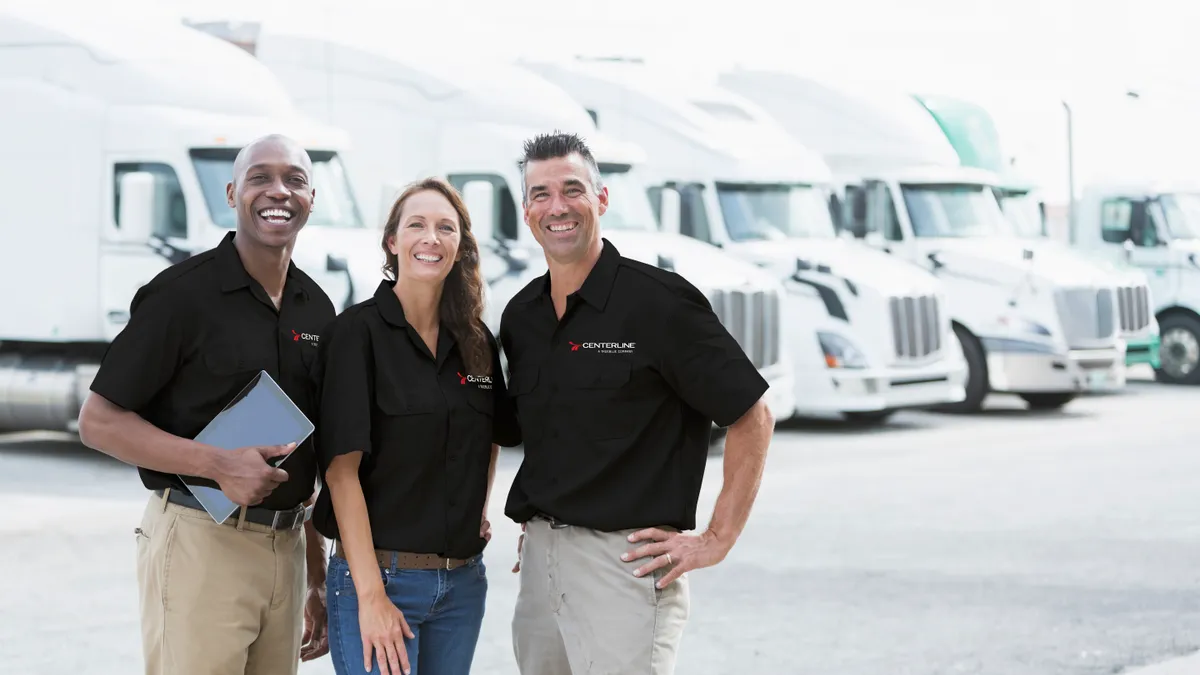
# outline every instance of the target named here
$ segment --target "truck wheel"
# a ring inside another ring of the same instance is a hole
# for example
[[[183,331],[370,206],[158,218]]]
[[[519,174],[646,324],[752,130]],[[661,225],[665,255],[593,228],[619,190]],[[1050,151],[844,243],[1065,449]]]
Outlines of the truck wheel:
[[[954,325],[953,330],[967,365],[967,379],[964,387],[966,396],[962,401],[935,407],[934,410],[950,413],[974,413],[982,410],[982,404],[987,395],[989,386],[986,359],[981,345],[972,334],[958,325]]]
[[[1061,392],[1057,393],[1034,393],[1020,394],[1021,398],[1026,401],[1031,410],[1051,410],[1060,409],[1075,398],[1077,394],[1073,392]]]
[[[1200,384],[1200,320],[1188,314],[1170,314],[1160,320],[1161,345],[1160,350],[1160,367],[1155,370],[1156,380],[1163,383],[1193,385]]]
[[[861,411],[843,412],[842,414],[845,420],[852,425],[865,427],[874,426],[880,426],[884,424],[891,418],[895,411],[893,410],[880,410],[878,411]]]

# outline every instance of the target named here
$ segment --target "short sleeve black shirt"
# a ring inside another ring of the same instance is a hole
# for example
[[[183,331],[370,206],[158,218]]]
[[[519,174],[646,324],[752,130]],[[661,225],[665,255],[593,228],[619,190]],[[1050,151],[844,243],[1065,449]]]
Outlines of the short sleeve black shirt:
[[[261,285],[246,271],[233,244],[235,233],[229,232],[218,246],[166,269],[138,291],[131,302],[129,322],[109,346],[90,390],[119,406],[135,412],[159,429],[184,438],[193,438],[261,371],[266,371],[310,420],[315,420],[315,402],[310,377],[322,331],[335,315],[334,305],[317,283],[290,263],[281,304],[278,311]],[[260,506],[276,510],[292,509],[314,494],[317,469],[311,436],[280,465],[288,474],[288,481],[278,487]],[[138,468],[143,484],[150,489],[187,489],[176,475]],[[219,487],[214,481],[188,478],[193,482]]]
[[[322,471],[326,471],[335,456],[362,451],[359,473],[375,548],[466,559],[482,551],[486,542],[478,535],[485,501],[492,444],[514,446],[520,443],[519,431],[506,393],[495,338],[484,328],[492,353],[491,374],[469,372],[454,337],[444,323],[439,331],[436,354],[431,352],[416,330],[407,322],[402,305],[393,290],[394,282],[382,281],[373,297],[346,310],[335,320],[322,344],[315,374],[320,395],[319,454]],[[330,539],[340,538],[329,489],[323,489],[314,508],[314,524],[319,532]]]
[[[709,306],[706,296],[679,275],[625,258],[605,239],[602,255],[579,290],[570,296],[562,320],[557,319],[549,292],[549,274],[535,280],[511,300],[502,317],[499,340],[509,360],[509,393],[514,402],[524,441],[524,459],[510,491],[505,514],[521,523],[540,513],[571,524],[606,531],[654,526],[693,529],[712,427],[732,424],[763,396],[769,386]]]

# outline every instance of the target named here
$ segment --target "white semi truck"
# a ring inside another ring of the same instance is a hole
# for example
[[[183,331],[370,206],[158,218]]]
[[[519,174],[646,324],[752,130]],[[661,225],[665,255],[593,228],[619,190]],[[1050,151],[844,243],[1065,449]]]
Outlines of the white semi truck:
[[[246,143],[266,133],[286,133],[304,144],[313,158],[317,208],[299,237],[295,262],[321,284],[339,309],[349,300],[350,282],[356,273],[328,244],[363,228],[339,154],[346,141],[345,134],[297,115],[280,87],[260,63],[228,44],[170,21],[106,16],[103,8],[70,12],[33,2],[22,9],[0,9],[0,119],[9,131],[0,163],[0,288],[6,289],[0,312],[0,430],[75,430],[79,409],[107,345],[126,324],[131,300],[137,289],[170,265],[213,246],[236,225],[225,192],[236,153]]]
[[[879,422],[898,409],[928,407],[961,401],[966,368],[954,349],[944,285],[926,271],[836,235],[828,203],[831,175],[826,163],[800,145],[749,102],[709,83],[697,82],[632,60],[578,60],[562,62],[525,62],[523,66],[567,90],[593,115],[602,131],[646,147],[652,196],[678,194],[680,219],[666,218],[662,224],[769,270],[786,288],[782,309],[795,377],[797,413],[808,416],[839,415],[853,420]]]
[[[346,153],[358,197],[367,206],[368,220],[378,227],[399,190],[410,181],[429,175],[443,175],[464,193],[483,252],[484,272],[492,294],[490,322],[495,331],[504,306],[518,290],[547,269],[542,252],[522,218],[520,161],[523,143],[537,134],[558,130],[580,133],[591,146],[610,194],[610,207],[602,219],[603,234],[626,256],[676,271],[706,293],[718,314],[771,386],[767,399],[776,418],[790,418],[794,409],[794,374],[783,346],[779,304],[783,291],[778,279],[712,246],[658,230],[639,170],[645,155],[637,146],[601,135],[586,112],[564,91],[512,64],[450,63],[435,54],[418,58],[397,53],[385,45],[347,43],[328,35],[277,31],[268,22],[239,40],[283,82],[295,104],[313,116],[351,133],[353,148]],[[211,23],[199,27],[222,36],[231,32],[229,24]]]
[[[946,311],[969,368],[966,399],[952,408],[961,411],[979,410],[989,392],[1016,393],[1034,409],[1059,409],[1082,392],[1119,390],[1125,384],[1125,344],[1119,333],[1119,297],[1114,279],[1103,270],[1071,252],[1015,237],[995,197],[1001,181],[991,172],[962,166],[939,126],[913,98],[855,92],[788,73],[738,69],[721,74],[718,81],[762,106],[797,138],[822,154],[829,162],[844,190],[844,224],[857,236],[893,255],[929,270],[946,281],[950,300]]]
[[[1174,384],[1200,384],[1200,183],[1192,178],[1168,178],[1145,177],[1122,180],[1108,179],[1085,183],[1075,207],[1072,247],[1099,255],[1114,263],[1136,267],[1149,278],[1150,313],[1157,320],[1161,341],[1155,373],[1157,380]]]

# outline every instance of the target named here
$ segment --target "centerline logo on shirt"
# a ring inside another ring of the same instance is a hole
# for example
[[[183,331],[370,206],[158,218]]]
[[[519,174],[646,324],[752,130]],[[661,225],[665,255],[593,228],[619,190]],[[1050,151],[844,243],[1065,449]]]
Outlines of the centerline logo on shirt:
[[[572,352],[576,352],[582,350],[593,350],[599,353],[612,354],[629,354],[633,352],[637,343],[633,342],[592,342],[576,343],[572,341],[568,341]]]
[[[480,389],[492,389],[492,380],[490,376],[478,376],[469,374],[465,375],[460,372],[456,372],[460,379],[460,385],[475,384]]]
[[[320,335],[301,332],[297,332],[295,329],[291,330],[292,336],[292,341],[297,342],[303,340],[310,343],[313,347],[318,345]]]

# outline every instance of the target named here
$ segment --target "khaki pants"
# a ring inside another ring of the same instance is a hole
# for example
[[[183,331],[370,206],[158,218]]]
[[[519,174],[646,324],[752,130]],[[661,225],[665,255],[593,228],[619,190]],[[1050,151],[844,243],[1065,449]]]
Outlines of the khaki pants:
[[[674,672],[677,650],[690,608],[687,578],[680,578],[665,589],[657,589],[653,584],[665,574],[667,567],[639,579],[631,573],[650,558],[623,563],[619,555],[635,547],[626,540],[634,529],[608,533],[577,527],[553,527],[545,520],[535,519],[527,523],[521,559],[520,586],[512,627],[515,657],[522,675],[669,675]]]
[[[241,532],[236,524],[216,524],[207,513],[167,502],[165,498],[152,494],[138,531],[137,563],[145,671],[146,675],[292,675],[297,672],[303,627],[303,605],[307,589],[304,529],[273,532],[264,526],[244,521]]]

